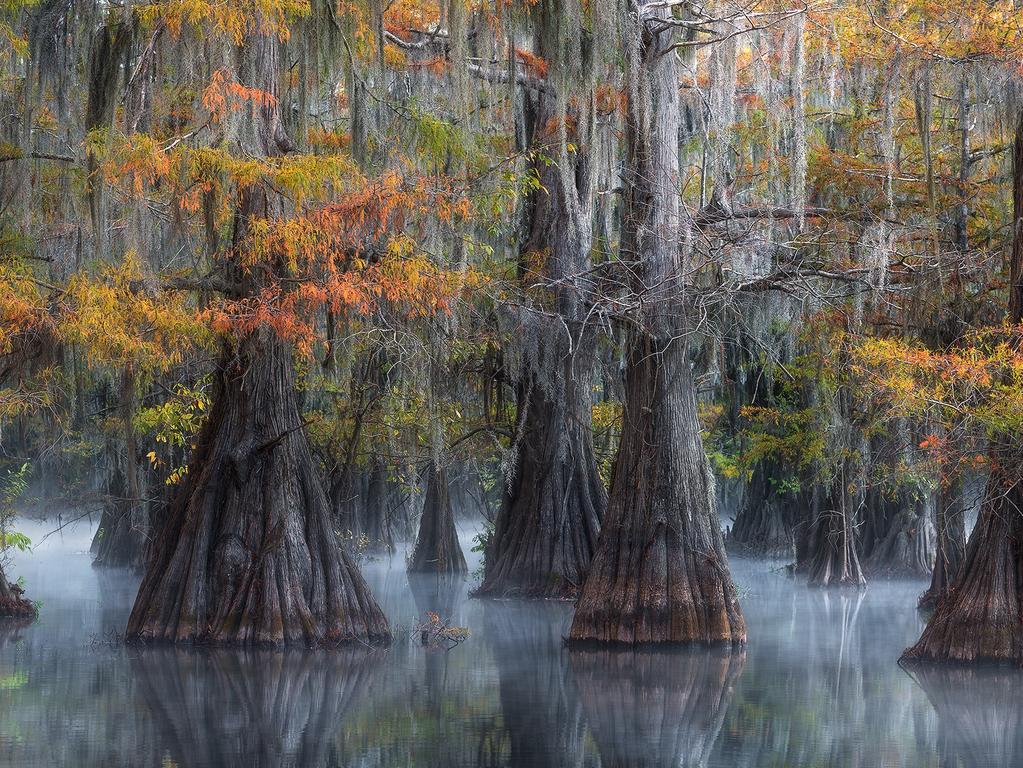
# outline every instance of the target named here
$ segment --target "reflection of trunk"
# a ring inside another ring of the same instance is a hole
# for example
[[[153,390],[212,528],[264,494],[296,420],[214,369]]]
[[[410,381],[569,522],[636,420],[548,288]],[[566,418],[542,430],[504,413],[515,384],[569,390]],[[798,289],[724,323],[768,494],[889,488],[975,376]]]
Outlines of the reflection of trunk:
[[[592,557],[608,497],[598,474],[592,439],[592,383],[596,346],[593,328],[587,328],[585,303],[592,242],[593,170],[588,146],[595,126],[590,100],[582,95],[566,110],[567,95],[553,92],[560,80],[584,82],[592,53],[584,35],[566,31],[581,22],[572,3],[541,3],[535,8],[537,55],[554,66],[549,89],[536,92],[529,123],[531,148],[536,152],[533,169],[541,185],[528,199],[528,237],[522,248],[522,276],[527,288],[535,291],[536,273],[557,284],[550,292],[554,313],[527,310],[524,332],[533,348],[518,387],[517,401],[522,433],[517,441],[515,460],[486,557],[486,575],[477,595],[571,598],[578,594]],[[574,152],[566,149],[569,140],[578,145]],[[566,46],[577,44],[580,50],[565,51]]]
[[[628,72],[635,93],[627,100],[625,192],[621,253],[636,261],[629,282],[645,309],[630,332],[621,441],[613,471],[608,509],[600,539],[579,601],[571,633],[572,640],[620,643],[744,643],[746,630],[728,567],[715,505],[713,480],[702,442],[685,325],[686,309],[679,303],[686,291],[686,270],[679,271],[680,198],[678,62],[674,53],[675,27],[665,22],[672,12],[651,0],[640,3],[643,30],[637,30],[637,47],[629,46]]]
[[[934,532],[932,525],[933,494],[929,493],[917,496],[911,491],[902,491],[894,500],[885,499],[879,494],[873,494],[873,503],[878,506],[877,510],[880,524],[877,529],[877,536],[863,562],[865,570],[872,575],[888,576],[925,577],[931,574],[934,556]]]
[[[984,660],[1023,663],[1023,613],[1020,608],[1023,595],[1023,495],[1017,467],[998,466],[992,471],[979,519],[969,540],[964,561],[954,586],[938,604],[919,641],[905,653],[904,658],[931,661],[971,662]]]
[[[794,516],[795,506],[793,497],[776,487],[773,481],[784,474],[776,460],[764,460],[757,464],[743,496],[741,504],[729,533],[727,544],[730,550],[755,556],[783,557],[794,555]]]
[[[139,680],[139,691],[153,719],[158,723],[161,752],[180,765],[235,766],[247,768],[272,767],[315,768],[338,764],[331,748],[349,713],[371,689],[381,659],[374,653],[359,649],[322,655],[303,651],[248,651],[151,649],[131,659],[135,679]]]
[[[453,618],[462,592],[466,585],[465,579],[456,574],[442,573],[408,573],[408,581],[417,610],[418,617],[421,621],[427,612],[433,612],[439,615],[442,619],[449,620]]]
[[[168,519],[129,620],[128,635],[151,640],[247,643],[326,643],[388,640],[390,635],[387,623],[355,566],[339,546],[330,525],[329,510],[296,406],[291,350],[267,331],[257,331],[225,354],[214,405]]]
[[[949,668],[928,665],[912,667],[911,676],[924,690],[938,716],[943,765],[1016,766],[1023,764],[1023,698],[1020,694],[1018,670],[993,669]]]
[[[10,584],[7,580],[3,570],[2,562],[0,565],[0,618],[16,617],[21,618],[30,618],[36,615],[35,605],[31,601],[24,599],[21,587],[17,584]]]
[[[706,766],[719,734],[738,679],[745,663],[745,654],[739,651],[691,650],[678,653],[659,651],[628,652],[620,651],[589,652],[572,651],[571,662],[591,735],[597,743],[603,768],[637,768],[641,766]]]
[[[468,570],[464,555],[459,544],[452,511],[445,468],[431,463],[425,500],[417,540],[408,567],[409,572],[429,572],[466,574]]]
[[[932,608],[948,593],[958,574],[965,554],[966,543],[965,524],[965,502],[962,478],[958,476],[950,482],[943,484],[938,495],[935,512],[936,544],[936,554],[930,587],[920,598],[919,607],[927,609]]]
[[[123,462],[116,459],[99,527],[96,533],[92,549],[95,555],[94,564],[102,566],[129,566],[140,569],[144,564],[144,555],[146,547],[146,522],[143,516],[143,503],[138,474],[138,454],[137,443],[132,423],[135,399],[135,377],[129,365],[122,373],[118,404],[118,411],[124,448]]]
[[[525,604],[491,603],[486,606],[487,636],[492,639],[492,648],[499,679],[502,718],[509,737],[510,750],[508,766],[567,766],[578,760],[583,751],[585,731],[579,699],[568,666],[568,653],[562,640],[571,620],[571,613],[564,604],[537,602]]]

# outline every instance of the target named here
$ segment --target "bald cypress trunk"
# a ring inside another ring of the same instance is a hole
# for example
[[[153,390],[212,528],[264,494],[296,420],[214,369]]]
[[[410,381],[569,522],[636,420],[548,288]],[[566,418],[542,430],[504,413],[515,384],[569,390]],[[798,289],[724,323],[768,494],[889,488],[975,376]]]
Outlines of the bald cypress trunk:
[[[389,626],[353,562],[340,546],[331,525],[329,507],[302,423],[296,395],[296,378],[291,346],[264,325],[224,345],[211,412],[169,513],[129,618],[128,638],[151,641],[281,645],[290,643],[309,645],[390,641]],[[250,111],[234,139],[237,153],[266,158],[286,152],[291,147],[281,125],[277,95],[280,69],[278,40],[262,35],[249,35],[238,51],[238,81],[268,93],[270,98]],[[238,193],[233,247],[223,259],[223,273],[240,296],[253,296],[288,271],[283,257],[249,267],[243,266],[252,221],[284,219],[287,205],[278,192],[259,183]]]
[[[409,573],[441,573],[464,574],[469,571],[458,540],[451,503],[446,468],[431,463],[427,483],[427,490],[417,539],[408,567]]]
[[[533,169],[543,188],[531,194],[528,204],[528,234],[522,249],[520,272],[525,290],[541,288],[548,306],[525,309],[521,318],[531,351],[516,392],[521,432],[516,443],[516,455],[486,557],[484,581],[476,595],[569,598],[577,595],[589,566],[608,498],[597,470],[592,438],[592,376],[595,360],[595,329],[586,325],[586,302],[593,222],[593,172],[589,146],[595,126],[592,106],[584,96],[568,107],[568,94],[556,92],[576,82],[583,93],[589,88],[590,44],[583,40],[581,7],[566,0],[536,5],[536,54],[553,65],[547,88],[531,96],[529,127],[534,158]],[[565,43],[565,28],[576,31]],[[568,141],[577,146],[569,153]]]
[[[931,575],[935,557],[935,538],[933,523],[934,493],[904,489],[898,493],[894,499],[884,499],[880,493],[870,495],[872,503],[880,507],[878,516],[880,524],[876,530],[876,537],[864,559],[864,570],[872,576],[897,577],[927,577]]]
[[[954,585],[937,602],[935,610],[918,642],[906,651],[903,658],[909,660],[958,663],[985,661],[1009,662],[1023,666],[1023,486],[1020,475],[1020,440],[1018,435],[997,435],[989,443],[991,473],[978,520],[968,542],[965,558]],[[1023,205],[1023,115],[1022,111],[1017,118],[1013,163],[1013,240],[1009,270],[1008,322],[1013,325],[1023,324]]]
[[[775,459],[765,459],[756,465],[729,533],[727,543],[730,552],[759,556],[780,557],[792,556],[794,549],[796,510],[797,499],[777,486],[773,481],[784,476],[784,470]]]
[[[678,62],[670,49],[676,37],[672,27],[657,23],[668,11],[651,2],[640,4],[640,28],[634,30],[635,40],[627,44],[630,94],[626,119],[625,212],[621,250],[624,259],[630,261],[631,288],[647,308],[629,334],[621,444],[614,465],[608,510],[601,536],[579,601],[570,636],[573,641],[608,643],[744,643],[745,625],[728,568],[715,503],[713,476],[702,445],[691,362],[687,349],[684,298],[687,276],[679,258],[680,216]]]
[[[855,511],[857,500],[848,487],[848,470],[850,462],[845,460],[828,488],[815,495],[809,526],[807,530],[807,543],[803,551],[808,583],[814,586],[864,586],[866,582],[860,562],[854,527]]]
[[[936,547],[935,561],[929,588],[920,598],[919,607],[925,609],[933,608],[950,590],[957,577],[965,555],[966,544],[965,521],[965,502],[962,478],[958,476],[948,484],[942,486],[938,494],[935,511]]]
[[[135,398],[135,378],[131,368],[127,367],[122,371],[117,407],[123,442],[123,455],[115,459],[115,464],[99,526],[93,543],[94,565],[105,566],[125,566],[141,569],[144,564],[147,528],[143,510],[144,505],[138,471],[138,449],[132,422]]]

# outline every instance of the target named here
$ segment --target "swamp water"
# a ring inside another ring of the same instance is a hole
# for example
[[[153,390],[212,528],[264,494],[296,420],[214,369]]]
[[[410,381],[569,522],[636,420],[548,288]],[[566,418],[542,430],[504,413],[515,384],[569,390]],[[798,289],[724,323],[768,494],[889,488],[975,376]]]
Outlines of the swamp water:
[[[394,646],[388,650],[264,651],[124,647],[111,639],[124,628],[139,579],[126,571],[92,568],[88,548],[94,527],[85,519],[43,539],[55,524],[25,522],[21,527],[38,543],[34,552],[17,556],[9,573],[25,578],[29,596],[42,602],[40,619],[31,625],[0,623],[0,766],[226,766],[465,767],[598,766],[864,766],[1023,766],[1023,673],[1007,670],[902,670],[895,661],[923,628],[915,607],[923,582],[876,582],[864,591],[820,591],[788,578],[775,562],[732,559],[751,638],[744,653],[701,650],[682,652],[568,651],[562,642],[572,613],[570,605],[469,600],[467,583],[408,578],[403,554],[363,563],[363,570],[392,625],[400,625]],[[472,631],[469,640],[449,651],[423,648],[409,639],[409,627],[429,609]],[[461,536],[467,553],[472,530]]]

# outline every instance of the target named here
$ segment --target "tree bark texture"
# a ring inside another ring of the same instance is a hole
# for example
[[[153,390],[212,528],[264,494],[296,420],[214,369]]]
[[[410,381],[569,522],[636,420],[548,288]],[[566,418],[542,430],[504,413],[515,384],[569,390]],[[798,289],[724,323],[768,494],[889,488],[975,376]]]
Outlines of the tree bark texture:
[[[630,280],[648,308],[629,336],[622,435],[613,470],[608,510],[597,548],[577,608],[570,635],[571,641],[631,644],[656,643],[745,643],[745,624],[728,567],[716,509],[713,476],[702,444],[694,384],[685,333],[684,272],[679,257],[680,210],[678,141],[680,121],[677,61],[671,50],[675,35],[671,26],[661,24],[669,11],[652,2],[640,3],[640,24],[627,62],[630,93],[626,118],[625,210],[622,241],[623,258],[637,261]]]
[[[531,344],[536,344],[535,360],[526,363],[516,392],[521,431],[515,445],[516,455],[486,557],[484,581],[476,595],[498,597],[575,598],[590,564],[608,497],[598,472],[592,437],[592,385],[596,351],[595,328],[586,325],[586,307],[593,225],[593,171],[589,145],[595,125],[592,105],[583,98],[569,108],[564,94],[559,98],[555,88],[567,89],[570,82],[585,83],[588,52],[580,34],[565,41],[565,29],[582,21],[572,17],[572,3],[554,2],[536,6],[536,54],[553,65],[549,88],[533,94],[528,128],[535,157],[533,168],[543,187],[530,195],[527,206],[528,232],[521,250],[523,288],[542,288],[550,306],[522,310]],[[579,49],[565,61],[564,45],[579,44]],[[578,145],[573,153],[566,150],[569,141]]]
[[[923,609],[931,609],[948,593],[957,578],[965,556],[966,542],[965,519],[965,502],[962,478],[956,477],[950,483],[943,485],[937,495],[935,510],[936,548],[935,562],[929,588],[920,598],[919,607]]]
[[[436,573],[467,574],[468,568],[457,535],[449,493],[446,468],[431,463],[427,484],[427,490],[416,543],[407,568],[410,573]]]
[[[328,505],[302,425],[294,394],[295,381],[290,347],[261,330],[224,355],[219,389],[188,471],[172,507],[153,561],[142,583],[128,626],[128,637],[154,641],[265,644],[301,643],[308,645],[334,644],[347,641],[380,642],[391,639],[387,622],[350,557],[342,549],[331,526]]]

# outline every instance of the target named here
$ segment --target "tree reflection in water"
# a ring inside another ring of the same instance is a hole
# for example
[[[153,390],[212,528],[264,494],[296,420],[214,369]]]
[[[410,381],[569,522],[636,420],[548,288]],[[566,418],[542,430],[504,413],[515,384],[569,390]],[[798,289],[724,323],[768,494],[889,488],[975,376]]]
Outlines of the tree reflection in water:
[[[158,729],[157,736],[162,753],[181,766],[219,766],[245,768],[302,768],[342,764],[336,753],[336,738],[346,717],[372,685],[384,652],[358,648],[317,652],[301,649],[278,651],[267,650],[147,648],[131,659],[131,669],[139,682],[138,691]]]
[[[568,651],[563,641],[568,632],[572,614],[571,606],[564,603],[487,601],[485,608],[485,628],[498,672],[501,709],[508,740],[508,766],[581,766],[593,764],[592,756],[585,755],[583,750],[585,729],[578,694],[568,666]]]
[[[572,650],[570,661],[591,735],[599,748],[602,768],[652,768],[664,766],[706,766],[722,727],[735,687],[745,664],[745,652],[723,648],[695,648],[680,651],[656,650]]]
[[[1003,667],[946,667],[921,664],[908,667],[909,674],[925,692],[938,716],[939,726],[939,752],[943,766],[1023,766],[1023,670]]]

